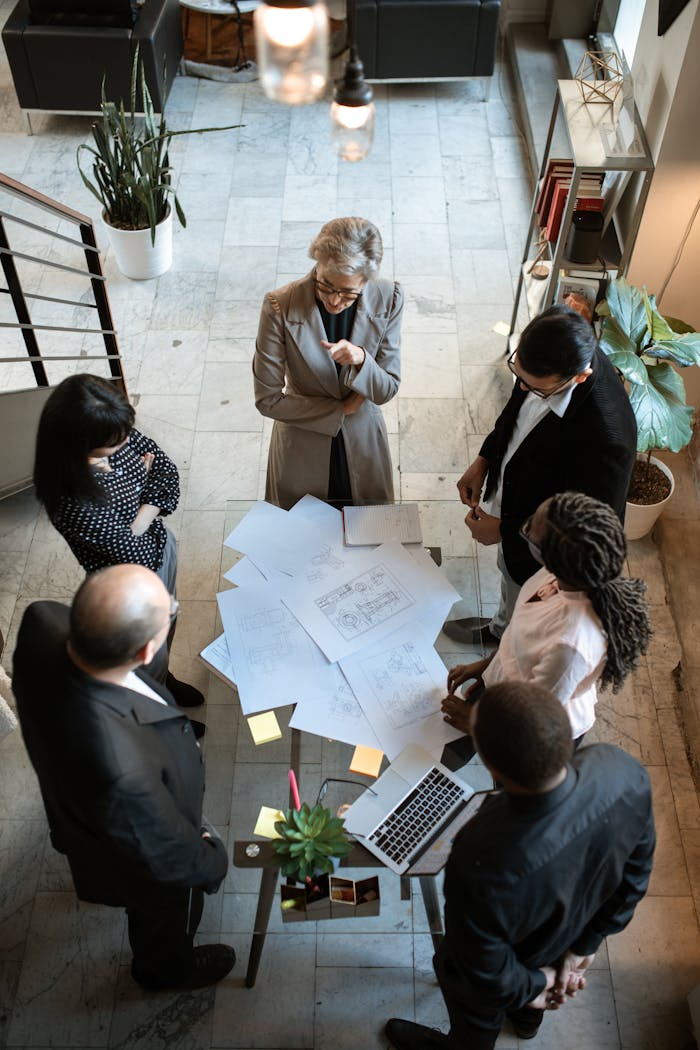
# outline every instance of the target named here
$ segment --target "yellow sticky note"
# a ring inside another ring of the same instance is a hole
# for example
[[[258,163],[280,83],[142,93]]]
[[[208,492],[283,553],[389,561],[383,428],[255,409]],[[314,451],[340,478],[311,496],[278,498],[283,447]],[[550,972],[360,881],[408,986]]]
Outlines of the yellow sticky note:
[[[280,837],[275,830],[274,825],[277,821],[284,821],[285,815],[282,811],[268,807],[262,805],[253,833],[256,835],[271,838],[278,838]]]
[[[349,769],[349,771],[374,777],[378,776],[384,754],[381,750],[359,745],[355,749]]]
[[[269,711],[249,717],[247,721],[255,744],[259,745],[282,738],[282,734],[274,711]]]
[[[510,327],[505,323],[500,321],[495,323],[492,327],[493,332],[500,335],[507,336],[510,334]]]

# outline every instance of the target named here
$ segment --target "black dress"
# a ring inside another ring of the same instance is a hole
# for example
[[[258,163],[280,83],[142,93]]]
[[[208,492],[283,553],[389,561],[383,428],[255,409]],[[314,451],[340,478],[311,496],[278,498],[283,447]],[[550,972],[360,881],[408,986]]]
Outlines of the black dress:
[[[352,494],[342,428],[337,435],[331,439],[331,445],[327,503],[339,509],[352,503]],[[350,339],[358,302],[353,302],[348,308],[337,314],[330,314],[321,301],[316,299],[328,342],[335,343],[343,339]],[[342,366],[336,362],[336,370],[339,376]]]

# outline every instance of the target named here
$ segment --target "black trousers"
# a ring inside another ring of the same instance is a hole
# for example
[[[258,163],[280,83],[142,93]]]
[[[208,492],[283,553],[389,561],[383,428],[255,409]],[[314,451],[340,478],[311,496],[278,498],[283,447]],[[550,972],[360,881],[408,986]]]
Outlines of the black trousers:
[[[204,895],[202,890],[162,886],[157,897],[151,896],[141,904],[127,906],[128,934],[133,956],[132,967],[139,975],[165,981],[177,979],[187,972],[192,965],[194,936],[202,916]]]
[[[515,1022],[520,1018],[529,1025],[534,1021],[541,1023],[545,1011],[524,1006],[497,1014],[490,1018],[482,1017],[476,1018],[467,1011],[463,1002],[454,993],[454,988],[450,982],[442,979],[444,974],[449,973],[450,966],[449,961],[443,958],[439,963],[437,954],[433,960],[435,971],[448,1012],[450,1023],[450,1030],[447,1036],[448,1045],[456,1050],[493,1050],[505,1018]]]

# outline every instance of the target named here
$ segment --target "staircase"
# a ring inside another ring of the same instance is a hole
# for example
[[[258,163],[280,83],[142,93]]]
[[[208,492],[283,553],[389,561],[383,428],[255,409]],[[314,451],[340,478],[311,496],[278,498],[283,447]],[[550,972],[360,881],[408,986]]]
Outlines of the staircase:
[[[35,437],[39,416],[52,387],[74,372],[90,371],[113,380],[126,393],[123,370],[92,220],[75,211],[0,173],[0,263],[3,283],[0,287],[0,499],[31,485]]]

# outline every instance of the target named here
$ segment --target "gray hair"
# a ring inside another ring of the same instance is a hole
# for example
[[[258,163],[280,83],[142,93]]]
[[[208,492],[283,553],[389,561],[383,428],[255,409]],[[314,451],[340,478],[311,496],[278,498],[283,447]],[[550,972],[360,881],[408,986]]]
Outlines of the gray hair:
[[[368,220],[357,217],[343,217],[331,220],[323,226],[310,245],[309,253],[311,257],[328,268],[330,272],[350,276],[359,275],[368,281],[378,273],[383,254],[382,236],[376,226]]]

